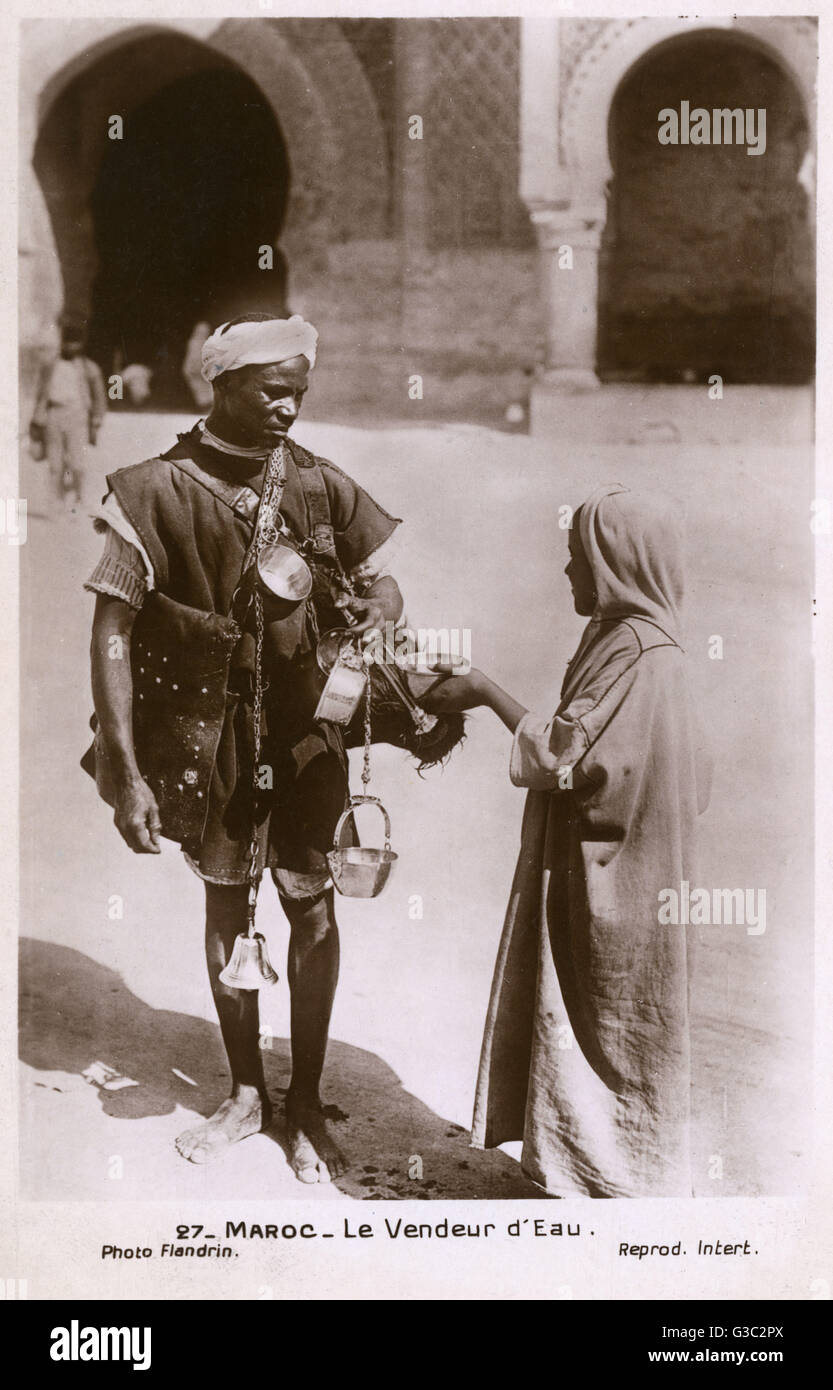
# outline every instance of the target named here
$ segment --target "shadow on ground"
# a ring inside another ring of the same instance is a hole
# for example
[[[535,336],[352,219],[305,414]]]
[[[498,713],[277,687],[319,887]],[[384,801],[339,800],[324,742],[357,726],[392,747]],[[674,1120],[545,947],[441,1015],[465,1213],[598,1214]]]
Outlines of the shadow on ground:
[[[74,949],[33,939],[21,940],[20,1054],[22,1061],[38,1071],[82,1076],[98,1063],[109,1069],[108,1075],[138,1083],[113,1090],[97,1084],[98,1098],[105,1114],[119,1120],[138,1120],[170,1114],[180,1105],[208,1117],[228,1092],[229,1076],[218,1026],[199,1017],[152,1008],[129,990],[119,975]],[[324,1085],[349,1106],[349,1113],[332,1105],[328,1110],[336,1135],[353,1159],[354,1168],[337,1182],[343,1194],[358,1199],[407,1199],[540,1198],[545,1195],[522,1175],[516,1162],[498,1150],[484,1153],[469,1149],[467,1131],[439,1116],[403,1088],[393,1070],[376,1054],[333,1040],[328,1051]],[[274,1038],[264,1053],[267,1086],[275,1100],[289,1081],[289,1041]],[[285,1152],[283,1120],[279,1115],[268,1134]],[[409,1177],[410,1159],[417,1154],[429,1179]]]

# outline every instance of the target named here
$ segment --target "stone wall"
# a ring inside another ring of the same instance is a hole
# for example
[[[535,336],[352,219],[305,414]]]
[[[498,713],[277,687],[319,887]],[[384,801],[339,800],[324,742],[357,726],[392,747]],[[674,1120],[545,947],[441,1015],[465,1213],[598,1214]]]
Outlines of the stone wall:
[[[499,422],[509,401],[520,399],[529,385],[525,372],[541,358],[544,327],[535,251],[472,250],[426,253],[415,262],[404,264],[401,244],[393,239],[330,247],[326,272],[307,273],[297,263],[290,276],[289,307],[311,317],[321,332],[320,366],[309,402],[309,413],[320,419],[336,411],[343,420],[374,412],[381,418],[435,419],[442,417],[469,418]],[[416,373],[423,378],[423,401],[413,401],[408,394],[408,379]]]
[[[281,245],[288,262],[289,304],[316,319],[347,398],[366,390],[354,359],[375,360],[379,388],[397,398],[406,365],[457,399],[518,394],[517,374],[539,362],[545,337],[565,337],[544,297],[549,277],[540,203],[534,198],[542,249],[534,250],[530,217],[518,194],[522,140],[519,119],[521,28],[518,20],[314,20],[270,19],[152,23],[46,21],[26,26],[22,169],[21,302],[25,380],[62,307],[60,266],[42,191],[30,165],[37,132],[58,92],[77,76],[85,93],[69,151],[44,152],[43,181],[63,176],[64,220],[58,234],[70,301],[82,296],[94,268],[86,197],[94,170],[87,114],[123,82],[123,101],[137,101],[148,84],[180,69],[174,35],[205,63],[235,65],[256,84],[281,127],[291,168],[290,200]],[[797,178],[806,143],[807,81],[801,78],[802,100],[773,60],[760,60],[774,72],[770,99],[784,119],[765,161],[731,151],[699,151],[734,159],[702,185],[674,171],[673,158],[659,181],[646,145],[621,143],[611,150],[617,169],[601,257],[602,367],[615,376],[650,374],[651,352],[661,365],[679,357],[678,370],[722,369],[711,345],[701,364],[694,350],[710,315],[734,314],[752,344],[771,343],[804,374],[812,300],[812,244],[806,196]],[[608,112],[616,107],[615,88],[634,63],[653,52],[661,72],[671,72],[668,48],[659,59],[652,35],[658,21],[552,20],[551,120],[548,198],[558,210],[576,204],[578,220],[567,238],[553,225],[553,247],[591,227],[585,259],[597,257],[592,241],[604,220]],[[160,56],[151,73],[126,61],[127,46],[141,41]],[[799,21],[782,20],[779,35],[812,48]],[[422,142],[407,140],[407,118],[417,112],[426,118]],[[585,204],[584,186],[578,176],[592,175],[599,187]],[[590,277],[585,317],[596,310],[595,278]],[[682,25],[662,26],[661,42]],[[586,373],[594,366],[592,329]],[[648,104],[656,108],[656,75]],[[66,176],[72,160],[81,174]]]

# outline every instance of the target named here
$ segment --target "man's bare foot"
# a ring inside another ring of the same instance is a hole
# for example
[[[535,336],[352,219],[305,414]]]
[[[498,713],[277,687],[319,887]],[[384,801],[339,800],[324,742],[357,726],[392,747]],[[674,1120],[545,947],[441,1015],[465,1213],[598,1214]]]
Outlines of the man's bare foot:
[[[206,1122],[181,1134],[175,1141],[176,1147],[181,1156],[196,1164],[203,1164],[211,1161],[233,1144],[267,1128],[271,1121],[271,1108],[268,1101],[258,1096],[257,1092],[229,1097]]]
[[[287,1094],[286,1104],[286,1119],[289,1161],[297,1178],[305,1184],[328,1183],[345,1172],[349,1161],[329,1133],[320,1102],[301,1101]]]

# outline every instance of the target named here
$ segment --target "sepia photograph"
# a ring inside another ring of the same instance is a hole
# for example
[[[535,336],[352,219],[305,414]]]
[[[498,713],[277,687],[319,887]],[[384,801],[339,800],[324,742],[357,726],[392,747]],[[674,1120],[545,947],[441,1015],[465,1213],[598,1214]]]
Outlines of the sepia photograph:
[[[608,1218],[623,1222],[617,1275],[643,1261],[637,1202],[589,1204],[580,1199],[658,1199],[651,1221],[710,1202],[801,1203],[814,1185],[815,549],[832,522],[815,480],[818,18],[797,13],[581,13],[581,4],[479,8],[331,6],[330,16],[258,0],[228,16],[205,6],[22,15],[16,25],[18,76],[18,497],[7,502],[4,538],[19,570],[19,1067],[16,1126],[18,1200],[90,1228],[89,1275],[68,1268],[29,1297],[98,1296],[108,1276],[136,1297],[270,1297],[245,1265],[253,1242],[288,1244],[304,1220],[316,1235],[375,1219],[379,1236],[490,1242],[542,1221],[565,1260]],[[752,1228],[714,1216],[699,1229],[698,1288],[744,1297]],[[546,1298],[600,1298],[589,1265],[552,1276]],[[650,1273],[659,1286],[683,1252],[663,1225]],[[769,1297],[811,1298],[815,1267],[794,1287],[778,1276]],[[137,1241],[143,1205],[173,1204]]]

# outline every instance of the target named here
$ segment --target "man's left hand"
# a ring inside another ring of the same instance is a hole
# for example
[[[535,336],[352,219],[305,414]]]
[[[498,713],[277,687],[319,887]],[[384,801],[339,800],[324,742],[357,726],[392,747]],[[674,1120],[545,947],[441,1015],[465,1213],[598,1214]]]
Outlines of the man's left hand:
[[[379,629],[384,630],[384,626],[387,619],[385,609],[374,599],[370,597],[346,596],[338,601],[337,606],[351,613],[357,622],[350,624],[350,631],[357,634]]]

